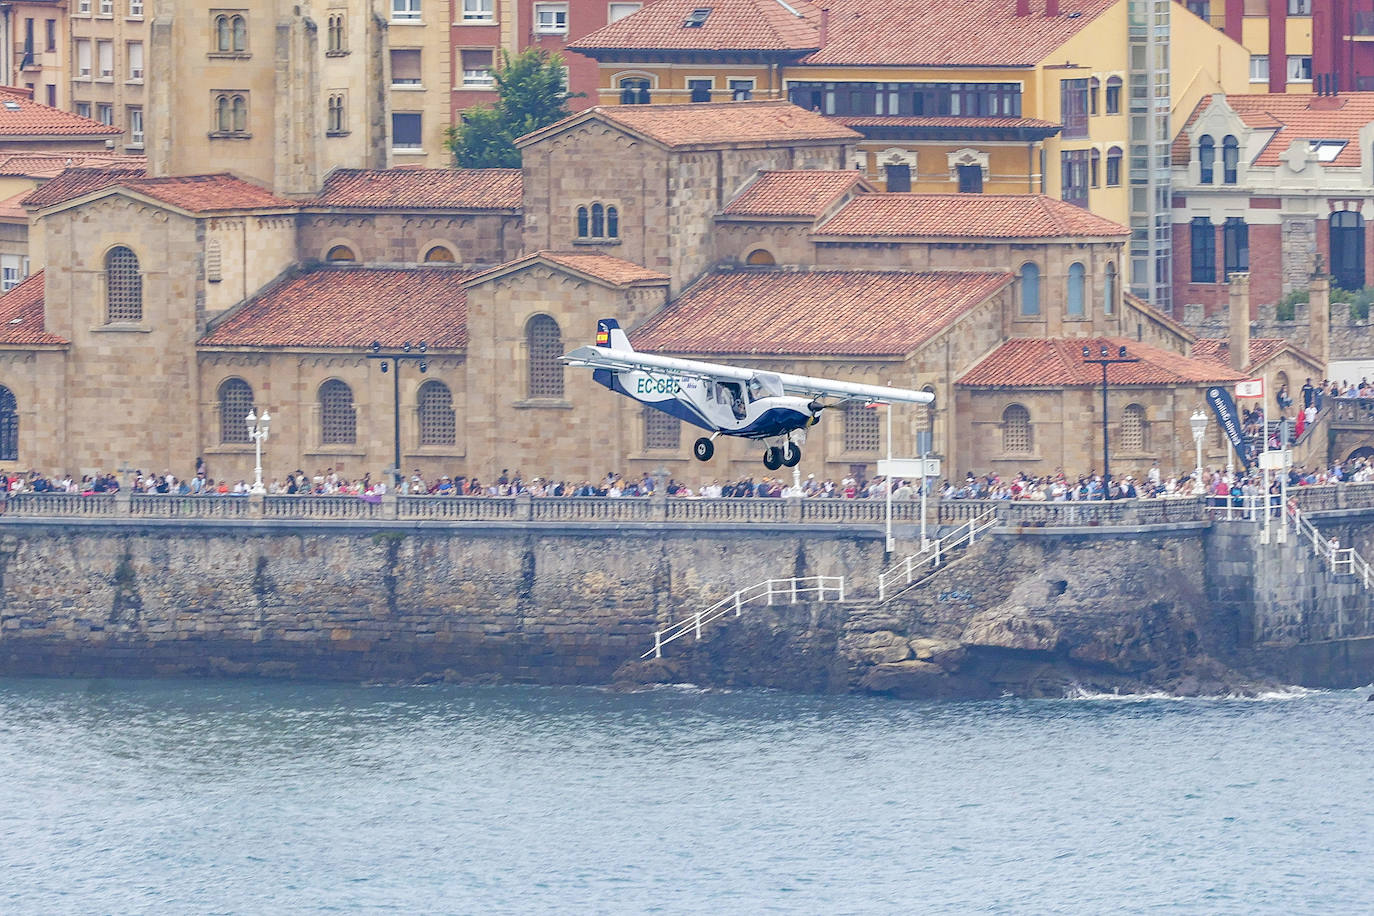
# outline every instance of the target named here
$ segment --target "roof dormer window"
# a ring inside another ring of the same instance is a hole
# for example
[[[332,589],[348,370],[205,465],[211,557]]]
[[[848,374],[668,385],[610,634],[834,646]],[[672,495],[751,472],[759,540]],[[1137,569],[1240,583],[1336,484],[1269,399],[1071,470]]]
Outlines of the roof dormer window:
[[[1308,153],[1314,156],[1318,162],[1327,163],[1334,161],[1347,144],[1346,141],[1332,140],[1309,140],[1308,145]]]
[[[711,12],[711,8],[696,8],[687,16],[683,23],[683,28],[699,28],[703,27]]]

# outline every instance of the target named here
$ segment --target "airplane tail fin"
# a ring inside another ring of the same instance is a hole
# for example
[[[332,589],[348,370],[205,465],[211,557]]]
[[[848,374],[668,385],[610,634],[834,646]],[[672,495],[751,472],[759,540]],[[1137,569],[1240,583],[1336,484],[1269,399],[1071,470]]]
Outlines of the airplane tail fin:
[[[619,325],[617,320],[613,318],[598,319],[595,342],[596,346],[609,348],[615,350],[634,351],[626,335]]]

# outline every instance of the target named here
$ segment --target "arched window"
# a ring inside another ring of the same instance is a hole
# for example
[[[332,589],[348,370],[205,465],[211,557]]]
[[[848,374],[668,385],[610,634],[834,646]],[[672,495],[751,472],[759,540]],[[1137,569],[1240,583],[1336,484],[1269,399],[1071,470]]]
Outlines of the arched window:
[[[1002,451],[1006,454],[1030,454],[1032,450],[1032,433],[1029,412],[1024,406],[1013,404],[1005,409],[1002,416]]]
[[[328,37],[328,43],[327,50],[331,52],[343,52],[346,48],[345,17],[341,14],[329,16]]]
[[[678,418],[647,405],[643,410],[643,430],[645,450],[674,450],[679,448],[681,423]]]
[[[1200,138],[1198,150],[1199,160],[1199,183],[1209,184],[1214,182],[1215,151],[1214,140],[1210,135],[1205,135]]]
[[[230,378],[221,383],[218,390],[218,399],[220,419],[220,441],[225,444],[248,443],[252,441],[248,433],[246,417],[255,408],[252,387],[240,378]]]
[[[1121,162],[1123,153],[1121,147],[1113,146],[1108,149],[1106,165],[1106,186],[1111,187],[1121,186]]]
[[[1066,311],[1068,317],[1085,317],[1085,269],[1083,264],[1076,262],[1069,267],[1068,277]]]
[[[1103,302],[1102,301],[1103,314],[1108,315],[1113,314],[1116,296],[1117,270],[1114,264],[1108,263],[1105,268],[1104,275]]]
[[[435,245],[426,252],[423,260],[427,263],[455,263],[455,258],[453,252],[445,246],[439,245]]]
[[[1233,273],[1250,271],[1249,260],[1248,226],[1242,217],[1228,217],[1223,225],[1223,254],[1224,274],[1227,278]]]
[[[1020,273],[1020,315],[1025,316],[1038,316],[1040,312],[1040,272],[1038,266],[1033,263],[1027,263],[1022,266]]]
[[[650,104],[651,99],[650,86],[650,81],[645,78],[628,77],[620,79],[619,84],[621,91],[621,104],[627,105],[638,104]]]
[[[597,203],[592,205],[591,210],[591,236],[597,238],[605,238],[605,215],[604,208],[601,204]]]
[[[1121,110],[1121,93],[1123,82],[1121,78],[1117,76],[1107,78],[1105,94],[1105,113],[1109,115],[1119,114]]]
[[[1329,220],[1329,243],[1331,272],[1336,285],[1345,290],[1360,290],[1365,284],[1365,229],[1363,219],[1359,212],[1348,210],[1333,212]]]
[[[247,128],[247,102],[244,96],[240,95],[234,95],[231,100],[232,126],[232,130],[239,133],[246,132]]]
[[[1125,452],[1138,453],[1146,451],[1146,415],[1145,408],[1138,404],[1131,404],[1126,407],[1123,413],[1120,436],[1120,449]]]
[[[776,264],[774,256],[768,251],[764,249],[756,249],[748,254],[746,261],[747,264],[755,266],[772,266]]]
[[[320,442],[325,445],[338,444],[350,445],[356,443],[356,417],[351,388],[341,380],[331,378],[321,385],[319,390]]]
[[[1090,185],[1094,188],[1100,187],[1101,169],[1101,162],[1102,156],[1100,151],[1094,148],[1090,152]]]
[[[332,262],[351,262],[356,261],[356,256],[353,250],[349,247],[345,245],[337,245],[330,248],[326,255],[326,260]]]
[[[1236,184],[1238,179],[1238,142],[1236,137],[1228,135],[1223,140],[1223,183],[1228,184]]]
[[[1197,283],[1211,283],[1216,282],[1215,262],[1216,258],[1216,241],[1214,227],[1209,217],[1193,217],[1190,223],[1190,257],[1191,261],[1190,282]]]
[[[1095,76],[1090,78],[1088,83],[1089,93],[1089,114],[1095,116],[1099,114],[1099,95],[1101,83],[1100,79]]]
[[[590,234],[589,209],[584,206],[577,208],[577,212],[576,216],[577,222],[577,238],[588,238]]]
[[[530,319],[526,327],[526,335],[528,366],[528,396],[532,398],[561,398],[564,394],[563,364],[560,360],[563,350],[560,330],[556,320],[546,315],[537,315]]]
[[[228,95],[219,95],[216,101],[216,129],[220,132],[230,132],[232,129],[232,118],[230,98]]]
[[[344,131],[346,123],[344,107],[344,96],[337,93],[329,96],[328,101],[328,108],[327,131],[337,133]]]
[[[232,50],[236,52],[241,52],[246,50],[246,21],[244,17],[240,15],[234,15],[231,20],[232,38]]]
[[[7,461],[18,461],[18,440],[19,426],[17,410],[17,400],[9,388],[0,385],[0,460]]]
[[[142,280],[137,255],[126,246],[117,246],[108,252],[105,259],[106,301],[106,322],[136,322],[142,320]]]
[[[619,233],[618,216],[618,209],[614,206],[607,206],[606,211],[606,238],[618,238]]]
[[[450,446],[456,443],[456,424],[450,389],[442,381],[430,380],[423,383],[419,389],[417,397],[418,412],[419,442],[420,446]]]
[[[232,29],[230,18],[227,14],[218,16],[215,21],[216,39],[216,49],[220,52],[228,52],[232,50]]]

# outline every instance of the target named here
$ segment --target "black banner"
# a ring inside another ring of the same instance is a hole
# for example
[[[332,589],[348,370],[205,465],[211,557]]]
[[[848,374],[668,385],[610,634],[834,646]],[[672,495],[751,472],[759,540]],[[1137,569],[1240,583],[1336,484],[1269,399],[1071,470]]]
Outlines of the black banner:
[[[1253,467],[1255,459],[1251,445],[1244,438],[1241,420],[1234,400],[1227,388],[1214,386],[1207,389],[1206,397],[1230,443],[1246,469]]]

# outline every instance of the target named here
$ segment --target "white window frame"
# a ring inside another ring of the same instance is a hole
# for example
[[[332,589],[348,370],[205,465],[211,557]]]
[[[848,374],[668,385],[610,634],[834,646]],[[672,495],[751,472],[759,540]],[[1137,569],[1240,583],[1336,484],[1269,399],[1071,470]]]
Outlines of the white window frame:
[[[535,3],[533,8],[534,26],[534,32],[541,35],[550,34],[564,35],[568,33],[569,3],[565,2],[547,2],[545,3]]]
[[[393,57],[390,61],[393,65],[390,85],[391,89],[410,90],[423,90],[423,50],[416,48],[394,48],[390,50]],[[397,81],[394,65],[394,55],[399,52],[407,55],[413,53],[420,62],[419,77],[412,81]]]
[[[640,10],[643,6],[643,2],[609,2],[607,9],[607,24],[616,22]],[[617,8],[620,8],[618,16],[617,14]]]
[[[466,24],[472,24],[495,23],[495,17],[494,0],[462,0],[461,21]]]
[[[727,78],[727,86],[731,95],[731,100],[739,100],[736,93],[740,90],[737,84],[748,84],[747,92],[749,96],[748,100],[752,99],[754,94],[757,90],[757,82],[756,78]]]
[[[90,16],[92,10],[92,4],[91,0],[78,0],[77,8],[76,10],[77,14]]]
[[[113,17],[114,13],[114,0],[100,0],[99,5],[99,15],[102,17]]]
[[[128,18],[135,19],[142,19],[144,16],[144,0],[129,0],[128,9]]]
[[[1288,55],[1286,62],[1287,83],[1312,83],[1312,60],[1311,55]],[[1303,59],[1307,61],[1307,76],[1301,76]]]
[[[93,72],[93,59],[94,49],[91,39],[78,39],[74,42],[75,48],[77,79],[91,79]],[[85,54],[84,67],[82,63],[82,52],[84,48]]]
[[[413,23],[421,23],[422,16],[421,0],[391,0],[391,18],[392,22]]]
[[[1250,72],[1249,81],[1252,83],[1268,83],[1270,76],[1270,63],[1268,54],[1253,54],[1250,58]]]
[[[143,43],[139,41],[126,42],[126,57],[129,72],[127,81],[141,83],[144,78],[144,66]],[[135,67],[133,48],[138,48],[138,60],[139,66]]]
[[[126,109],[126,115],[128,120],[129,146],[141,148],[145,145],[145,137],[143,111],[142,107],[132,106]]]
[[[78,116],[90,119],[91,117],[91,102],[74,102],[74,111]]]
[[[113,126],[114,120],[114,107],[113,103],[97,103],[95,107],[95,120],[106,125]],[[104,114],[108,114],[108,120],[104,119]]]
[[[103,80],[112,80],[114,73],[114,45],[113,40],[105,39],[99,39],[95,41],[96,59],[96,64],[98,71],[98,79]]]
[[[494,84],[494,50],[473,48],[459,50],[462,56],[462,87],[467,88],[484,89],[491,88]],[[487,51],[491,56],[491,65],[483,68],[469,67],[466,54],[477,51]]]

